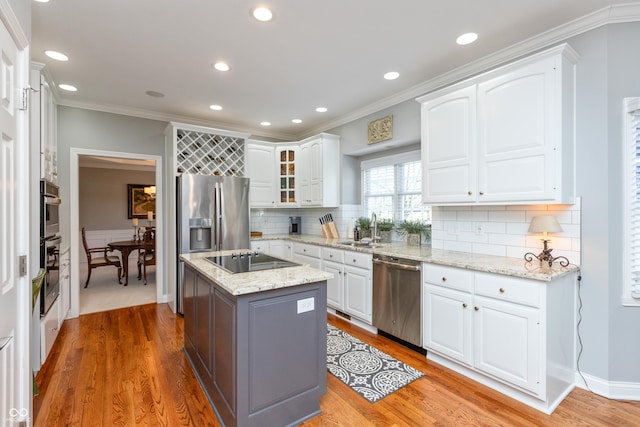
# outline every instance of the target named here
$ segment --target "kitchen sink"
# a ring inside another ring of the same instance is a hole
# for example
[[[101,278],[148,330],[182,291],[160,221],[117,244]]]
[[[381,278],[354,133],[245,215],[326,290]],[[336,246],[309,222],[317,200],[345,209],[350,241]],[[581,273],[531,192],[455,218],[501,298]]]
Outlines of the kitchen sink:
[[[365,242],[345,241],[338,241],[337,244],[347,246],[356,247],[371,248],[375,248],[381,246],[380,244],[376,244],[369,242]]]

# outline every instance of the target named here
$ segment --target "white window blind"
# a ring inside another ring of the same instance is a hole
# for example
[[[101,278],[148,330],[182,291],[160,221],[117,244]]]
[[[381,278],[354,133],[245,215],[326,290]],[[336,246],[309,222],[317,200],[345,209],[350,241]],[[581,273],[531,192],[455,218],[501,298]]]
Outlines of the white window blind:
[[[431,208],[422,204],[421,192],[422,171],[420,157],[420,153],[417,151],[394,156],[389,156],[379,159],[362,162],[362,176],[364,215],[370,218],[373,211],[379,218],[385,218],[397,221],[406,220],[421,220],[427,223],[431,222]]]
[[[624,158],[625,164],[625,201],[626,207],[625,211],[627,232],[625,234],[625,282],[623,300],[627,305],[640,305],[640,98],[625,99],[625,119],[626,135],[625,154]]]

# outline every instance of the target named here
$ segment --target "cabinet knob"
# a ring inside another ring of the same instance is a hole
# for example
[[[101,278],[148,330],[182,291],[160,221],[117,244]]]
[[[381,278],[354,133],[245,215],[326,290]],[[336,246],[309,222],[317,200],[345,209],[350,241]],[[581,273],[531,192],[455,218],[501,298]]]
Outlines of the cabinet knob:
[[[470,191],[469,190],[467,194],[470,196],[472,195],[472,192]]]
[[[306,252],[308,250],[304,249],[303,248],[303,252]]]
[[[333,258],[333,255],[331,254],[328,256],[331,258]]]
[[[475,306],[474,309],[475,311],[479,311],[479,307],[477,306]]]
[[[467,304],[465,303],[462,304],[463,308],[467,308]]]
[[[447,278],[446,277],[442,277],[441,281],[442,279],[442,282],[446,282],[447,280]]]
[[[353,262],[356,263],[356,259],[353,259]]]
[[[484,195],[484,192],[480,191],[479,194],[479,195],[483,196],[481,195]]]
[[[506,292],[505,291],[505,289],[503,288],[499,288],[499,292],[502,293]]]

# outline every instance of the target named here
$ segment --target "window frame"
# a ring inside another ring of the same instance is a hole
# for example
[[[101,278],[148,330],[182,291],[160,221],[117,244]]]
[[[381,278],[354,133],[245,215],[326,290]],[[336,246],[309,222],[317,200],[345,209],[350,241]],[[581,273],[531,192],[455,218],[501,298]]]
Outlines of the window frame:
[[[623,135],[624,139],[622,160],[623,164],[623,205],[624,224],[623,241],[623,279],[622,306],[640,306],[640,288],[636,292],[635,297],[632,278],[634,271],[632,258],[634,253],[640,252],[640,238],[633,239],[632,234],[632,224],[635,218],[636,223],[640,222],[640,196],[636,196],[635,203],[630,196],[635,193],[640,193],[640,182],[636,181],[637,174],[636,163],[640,163],[637,154],[638,137],[640,139],[640,131],[633,130],[633,123],[637,122],[636,126],[640,125],[640,97],[624,98],[623,103],[624,122]],[[634,214],[634,207],[638,212]]]
[[[363,214],[367,216],[367,202],[366,200],[368,196],[366,192],[365,171],[372,168],[394,166],[394,191],[392,195],[393,203],[393,221],[399,221],[403,220],[397,216],[403,212],[399,202],[404,196],[416,194],[421,196],[422,192],[421,187],[415,192],[398,192],[398,186],[399,182],[398,165],[414,162],[421,162],[421,150],[415,150],[407,152],[366,160],[361,161],[361,198]],[[431,223],[431,214],[427,205],[421,203],[423,209],[427,212],[428,216],[427,223]]]

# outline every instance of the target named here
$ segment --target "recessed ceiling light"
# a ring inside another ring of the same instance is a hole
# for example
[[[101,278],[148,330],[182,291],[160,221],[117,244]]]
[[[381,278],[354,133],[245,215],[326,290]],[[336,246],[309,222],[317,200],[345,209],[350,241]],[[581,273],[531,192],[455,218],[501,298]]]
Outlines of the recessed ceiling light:
[[[49,0],[34,0],[37,2],[45,3],[49,2]]]
[[[219,111],[223,109],[223,107],[219,105],[215,104],[211,104],[209,108],[212,110],[217,111]]]
[[[465,33],[460,36],[456,39],[456,43],[460,45],[464,45],[472,43],[477,40],[478,36],[476,33]]]
[[[399,77],[399,73],[394,71],[389,72],[385,73],[383,77],[388,80],[394,80],[398,78]]]
[[[266,22],[271,20],[273,16],[272,12],[267,8],[265,7],[259,7],[255,9],[254,9],[252,13],[255,19],[256,19],[262,22]]]
[[[327,108],[325,107],[317,107],[315,111],[318,112],[323,113],[327,111]]]
[[[271,126],[271,123],[267,121],[264,121],[260,123],[262,126]]]
[[[295,124],[299,124],[303,122],[302,121],[301,119],[292,119],[291,122]]]
[[[214,67],[216,70],[224,72],[229,70],[230,69],[229,65],[224,62],[218,62],[214,64]]]
[[[145,94],[151,97],[160,98],[164,97],[165,95],[162,93],[156,91],[150,90],[148,91],[146,91]]]
[[[55,60],[62,61],[68,61],[69,57],[64,54],[56,51],[51,50],[47,50],[46,52],[45,50],[45,55]]]
[[[59,84],[58,87],[63,90],[68,91],[74,92],[78,90],[77,88],[71,85],[67,84]]]

